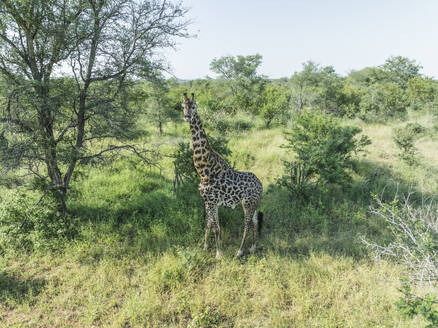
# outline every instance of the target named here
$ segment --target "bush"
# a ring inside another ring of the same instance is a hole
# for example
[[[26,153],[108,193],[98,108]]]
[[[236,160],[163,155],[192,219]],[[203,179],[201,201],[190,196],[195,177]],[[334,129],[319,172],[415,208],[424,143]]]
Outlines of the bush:
[[[249,130],[254,127],[254,118],[252,114],[247,113],[240,111],[231,115],[224,110],[220,110],[215,112],[209,112],[208,115],[204,115],[206,118],[204,122],[205,126],[210,130],[214,130],[222,134],[226,134],[230,132],[236,132],[245,131]]]
[[[0,252],[4,253],[11,250],[22,250],[31,251],[44,248],[54,248],[65,240],[73,237],[76,233],[75,222],[71,217],[67,217],[58,212],[58,205],[54,200],[47,196],[43,198],[40,202],[37,202],[38,198],[33,195],[26,194],[24,190],[20,189],[3,191],[0,206]]]
[[[288,188],[291,194],[292,199],[301,199],[302,197],[307,195],[311,188],[309,183],[309,179],[311,176],[310,172],[308,172],[308,167],[304,163],[296,162],[297,161],[289,162],[285,161],[284,164],[285,174],[281,178],[277,180],[277,184],[283,187]]]
[[[282,146],[292,151],[297,155],[295,161],[284,163],[285,170],[285,174],[279,181],[281,185],[286,186],[291,190],[300,189],[312,180],[321,185],[327,183],[332,183],[343,184],[350,181],[351,177],[347,170],[353,167],[352,155],[362,150],[366,145],[370,144],[369,137],[363,136],[359,139],[354,137],[361,132],[361,128],[346,126],[341,126],[338,120],[330,116],[320,114],[313,112],[304,112],[295,118],[290,132],[285,133],[288,144]]]
[[[404,91],[397,83],[389,82],[385,82],[383,83],[376,83],[368,87],[364,91],[359,105],[360,109],[360,118],[364,120],[374,120],[385,119],[391,117],[402,117],[406,114],[409,101]]]
[[[290,96],[286,86],[269,84],[266,87],[263,92],[263,100],[261,109],[260,113],[265,123],[265,127],[269,128],[273,122],[285,122],[289,106]]]
[[[418,159],[417,161],[416,154],[417,150],[414,144],[415,139],[426,130],[424,127],[417,123],[409,123],[404,127],[397,128],[393,130],[393,139],[397,147],[402,151],[399,155],[400,158],[406,162],[410,166],[418,164]]]
[[[373,250],[378,257],[384,256],[392,258],[405,264],[410,270],[410,275],[412,280],[416,280],[429,282],[438,280],[438,206],[431,200],[423,200],[417,204],[411,200],[412,193],[403,198],[397,197],[390,203],[384,202],[379,198],[375,197],[376,206],[371,207],[371,213],[376,216],[382,218],[388,226],[391,232],[391,242],[386,245],[380,245],[363,240],[366,245]]]
[[[200,180],[198,175],[194,166],[193,157],[193,150],[190,142],[180,142],[172,156],[174,159],[174,190],[181,184],[185,182],[193,184],[197,184]],[[231,151],[228,146],[228,140],[224,137],[220,136],[215,138],[211,137],[208,138],[211,148],[222,156],[227,159],[231,155]]]
[[[401,313],[411,318],[417,315],[421,315],[424,319],[430,323],[425,328],[433,328],[438,327],[438,310],[436,306],[438,302],[437,298],[433,295],[428,294],[424,297],[420,297],[412,294],[411,287],[409,284],[404,284],[400,291],[404,295],[396,303],[397,307]]]
[[[340,101],[339,114],[346,116],[350,118],[356,117],[360,109],[360,104],[362,95],[362,91],[350,83],[346,82],[341,91],[339,99]]]
[[[421,76],[415,76],[417,77],[410,78],[407,82],[407,87],[406,92],[410,102],[410,108],[414,110],[432,109],[436,108],[437,94],[437,84],[433,79]]]
[[[437,327],[438,321],[438,311],[436,307],[437,301],[436,296],[430,294],[423,297],[413,295],[411,291],[411,284],[415,282],[420,284],[427,283],[431,286],[435,286],[438,278],[438,208],[433,200],[422,199],[421,202],[416,203],[411,200],[412,193],[401,199],[397,197],[390,203],[383,202],[380,198],[375,197],[376,205],[371,208],[371,213],[383,219],[388,226],[391,233],[391,241],[385,245],[362,239],[366,246],[372,250],[377,258],[388,257],[405,265],[407,269],[409,281],[405,283],[401,291],[403,295],[396,305],[402,313],[411,317],[420,314],[431,324],[426,327]]]
[[[419,135],[425,132],[426,129],[420,124],[416,122],[414,123],[410,122],[412,123],[408,123],[405,128],[407,130],[412,134],[415,135]]]
[[[396,145],[402,152],[397,155],[410,166],[417,164],[418,162],[416,158],[416,153],[417,149],[414,145],[414,135],[409,131],[402,128],[398,128],[393,131],[393,139]]]
[[[438,130],[438,110],[434,113],[433,118],[433,128],[435,131],[436,133]]]

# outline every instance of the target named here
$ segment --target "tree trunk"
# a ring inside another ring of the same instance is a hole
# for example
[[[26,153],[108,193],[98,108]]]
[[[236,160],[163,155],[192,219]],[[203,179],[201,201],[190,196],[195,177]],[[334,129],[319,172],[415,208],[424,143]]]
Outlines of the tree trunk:
[[[61,172],[59,168],[57,157],[57,144],[54,136],[53,125],[53,114],[50,106],[49,93],[49,87],[44,82],[40,82],[40,84],[36,89],[39,102],[38,107],[39,125],[39,129],[43,143],[44,159],[47,169],[48,176],[50,180],[50,192],[58,204],[60,212],[65,215],[67,210],[66,203],[66,197],[67,189],[63,181]]]

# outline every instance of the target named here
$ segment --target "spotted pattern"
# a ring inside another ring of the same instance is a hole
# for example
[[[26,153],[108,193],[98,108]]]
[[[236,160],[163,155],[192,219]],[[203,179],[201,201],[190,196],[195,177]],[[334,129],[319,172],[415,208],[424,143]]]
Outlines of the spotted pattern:
[[[237,256],[243,255],[243,249],[248,230],[252,227],[253,237],[253,244],[251,248],[253,252],[256,248],[257,230],[258,226],[257,211],[262,195],[263,189],[260,181],[252,172],[242,172],[232,169],[225,160],[218,153],[214,152],[211,148],[199,117],[197,113],[197,105],[194,99],[194,94],[190,99],[184,94],[183,108],[184,112],[184,119],[190,123],[190,128],[192,140],[194,166],[201,179],[199,186],[200,193],[204,201],[206,212],[206,231],[204,248],[208,249],[208,238],[211,227],[215,233],[216,249],[216,257],[220,256],[219,238],[220,230],[218,218],[218,206],[225,206],[233,208],[241,202],[244,212],[244,231],[241,244]]]

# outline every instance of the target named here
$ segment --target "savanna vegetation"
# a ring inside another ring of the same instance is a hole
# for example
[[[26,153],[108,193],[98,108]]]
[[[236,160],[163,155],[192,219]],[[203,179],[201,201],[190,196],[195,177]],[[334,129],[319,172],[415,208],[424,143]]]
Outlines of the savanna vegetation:
[[[404,57],[392,56],[378,67],[368,67],[341,77],[334,68],[307,61],[298,72],[281,79],[270,79],[258,73],[263,55],[217,57],[209,67],[218,77],[187,81],[163,77],[164,62],[158,56],[160,49],[174,46],[175,37],[187,37],[186,8],[164,1],[97,0],[53,1],[1,1],[0,10],[0,211],[0,323],[9,327],[436,327],[438,320],[436,281],[438,277],[438,210],[435,202],[438,194],[438,82],[422,74],[420,63]],[[257,253],[235,258],[243,230],[242,208],[219,210],[223,255],[218,261],[212,252],[202,251],[205,223],[203,206],[197,187],[199,179],[193,167],[189,127],[182,119],[181,104],[183,92],[194,92],[200,115],[211,144],[235,169],[254,172],[265,185],[261,208],[266,216]]]

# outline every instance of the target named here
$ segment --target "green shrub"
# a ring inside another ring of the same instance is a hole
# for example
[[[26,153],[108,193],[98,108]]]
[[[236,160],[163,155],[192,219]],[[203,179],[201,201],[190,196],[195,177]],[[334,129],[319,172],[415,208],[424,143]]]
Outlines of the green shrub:
[[[180,142],[172,156],[174,159],[174,188],[177,188],[181,183],[188,182],[194,184],[199,183],[199,177],[195,169],[193,161],[193,150],[190,142]],[[225,158],[227,158],[231,155],[231,151],[228,146],[228,139],[224,137],[220,136],[218,137],[210,137],[208,138],[211,148]]]
[[[413,318],[414,316],[421,315],[429,324],[424,328],[433,328],[438,327],[438,310],[437,306],[438,302],[437,298],[433,295],[428,294],[424,297],[420,297],[412,294],[411,287],[409,284],[405,284],[399,289],[403,296],[395,303],[400,312],[410,318]]]
[[[339,99],[340,103],[339,109],[339,114],[352,118],[357,116],[357,115],[360,110],[360,104],[362,95],[362,91],[350,83],[346,82],[343,87],[340,93]]]
[[[367,136],[363,136],[359,139],[354,137],[361,132],[361,128],[348,126],[341,126],[338,120],[330,116],[321,114],[314,112],[304,112],[296,117],[290,131],[286,133],[287,144],[282,147],[294,152],[296,156],[295,161],[284,163],[285,173],[283,178],[279,180],[280,184],[286,186],[292,190],[300,189],[312,180],[319,185],[327,183],[332,183],[343,184],[350,181],[351,177],[348,169],[353,168],[352,155],[362,150],[367,145],[371,143]]]
[[[416,122],[415,123],[409,122],[405,127],[405,129],[409,131],[411,134],[415,135],[419,135],[425,132],[426,129],[420,124]]]
[[[389,82],[385,82],[383,83],[376,83],[366,88],[362,95],[362,97],[359,105],[360,109],[360,113],[359,115],[361,119],[369,121],[389,118],[390,117],[402,117],[406,114],[409,101],[404,91],[397,83]]]
[[[288,110],[290,98],[289,92],[286,86],[280,85],[268,84],[265,88],[263,92],[263,99],[262,106],[260,112],[265,124],[265,128],[269,128],[273,122],[285,122]]]
[[[239,148],[232,153],[234,154],[230,158],[233,164],[238,164],[236,165],[245,169],[250,169],[254,166],[255,162],[255,159],[254,152],[245,148]]]
[[[393,130],[393,139],[396,145],[401,151],[401,153],[399,153],[399,157],[409,165],[412,166],[418,164],[418,160],[416,156],[417,149],[414,144],[419,135],[425,131],[424,127],[417,123],[409,123],[404,127],[397,128]]]
[[[38,198],[28,194],[22,189],[3,191],[0,206],[0,251],[4,253],[11,250],[21,250],[32,251],[38,249],[49,248],[53,248],[59,245],[63,241],[72,237],[76,234],[75,222],[73,218],[62,215],[58,210],[57,204],[54,200],[47,196],[37,202]]]
[[[309,180],[311,176],[310,172],[308,171],[309,167],[304,163],[294,161],[290,162],[286,161],[285,160],[284,165],[285,174],[279,179],[277,181],[278,184],[289,189],[291,193],[291,197],[296,199],[300,199],[304,196],[308,194],[308,192],[311,188],[311,185],[309,184]]]
[[[433,123],[433,129],[436,131],[438,131],[438,110],[434,113],[433,118],[434,118]]]
[[[436,108],[437,94],[437,86],[435,81],[431,78],[420,76],[415,77],[411,78],[407,81],[407,87],[406,92],[408,97],[410,101],[410,108],[414,110],[432,109]]]
[[[231,132],[238,132],[245,131],[249,130],[254,127],[254,118],[252,114],[246,113],[242,111],[232,114],[228,113],[224,110],[220,110],[215,112],[208,112],[208,115],[204,115],[205,119],[204,121],[205,127],[209,130],[213,130],[218,132],[222,135]]]

